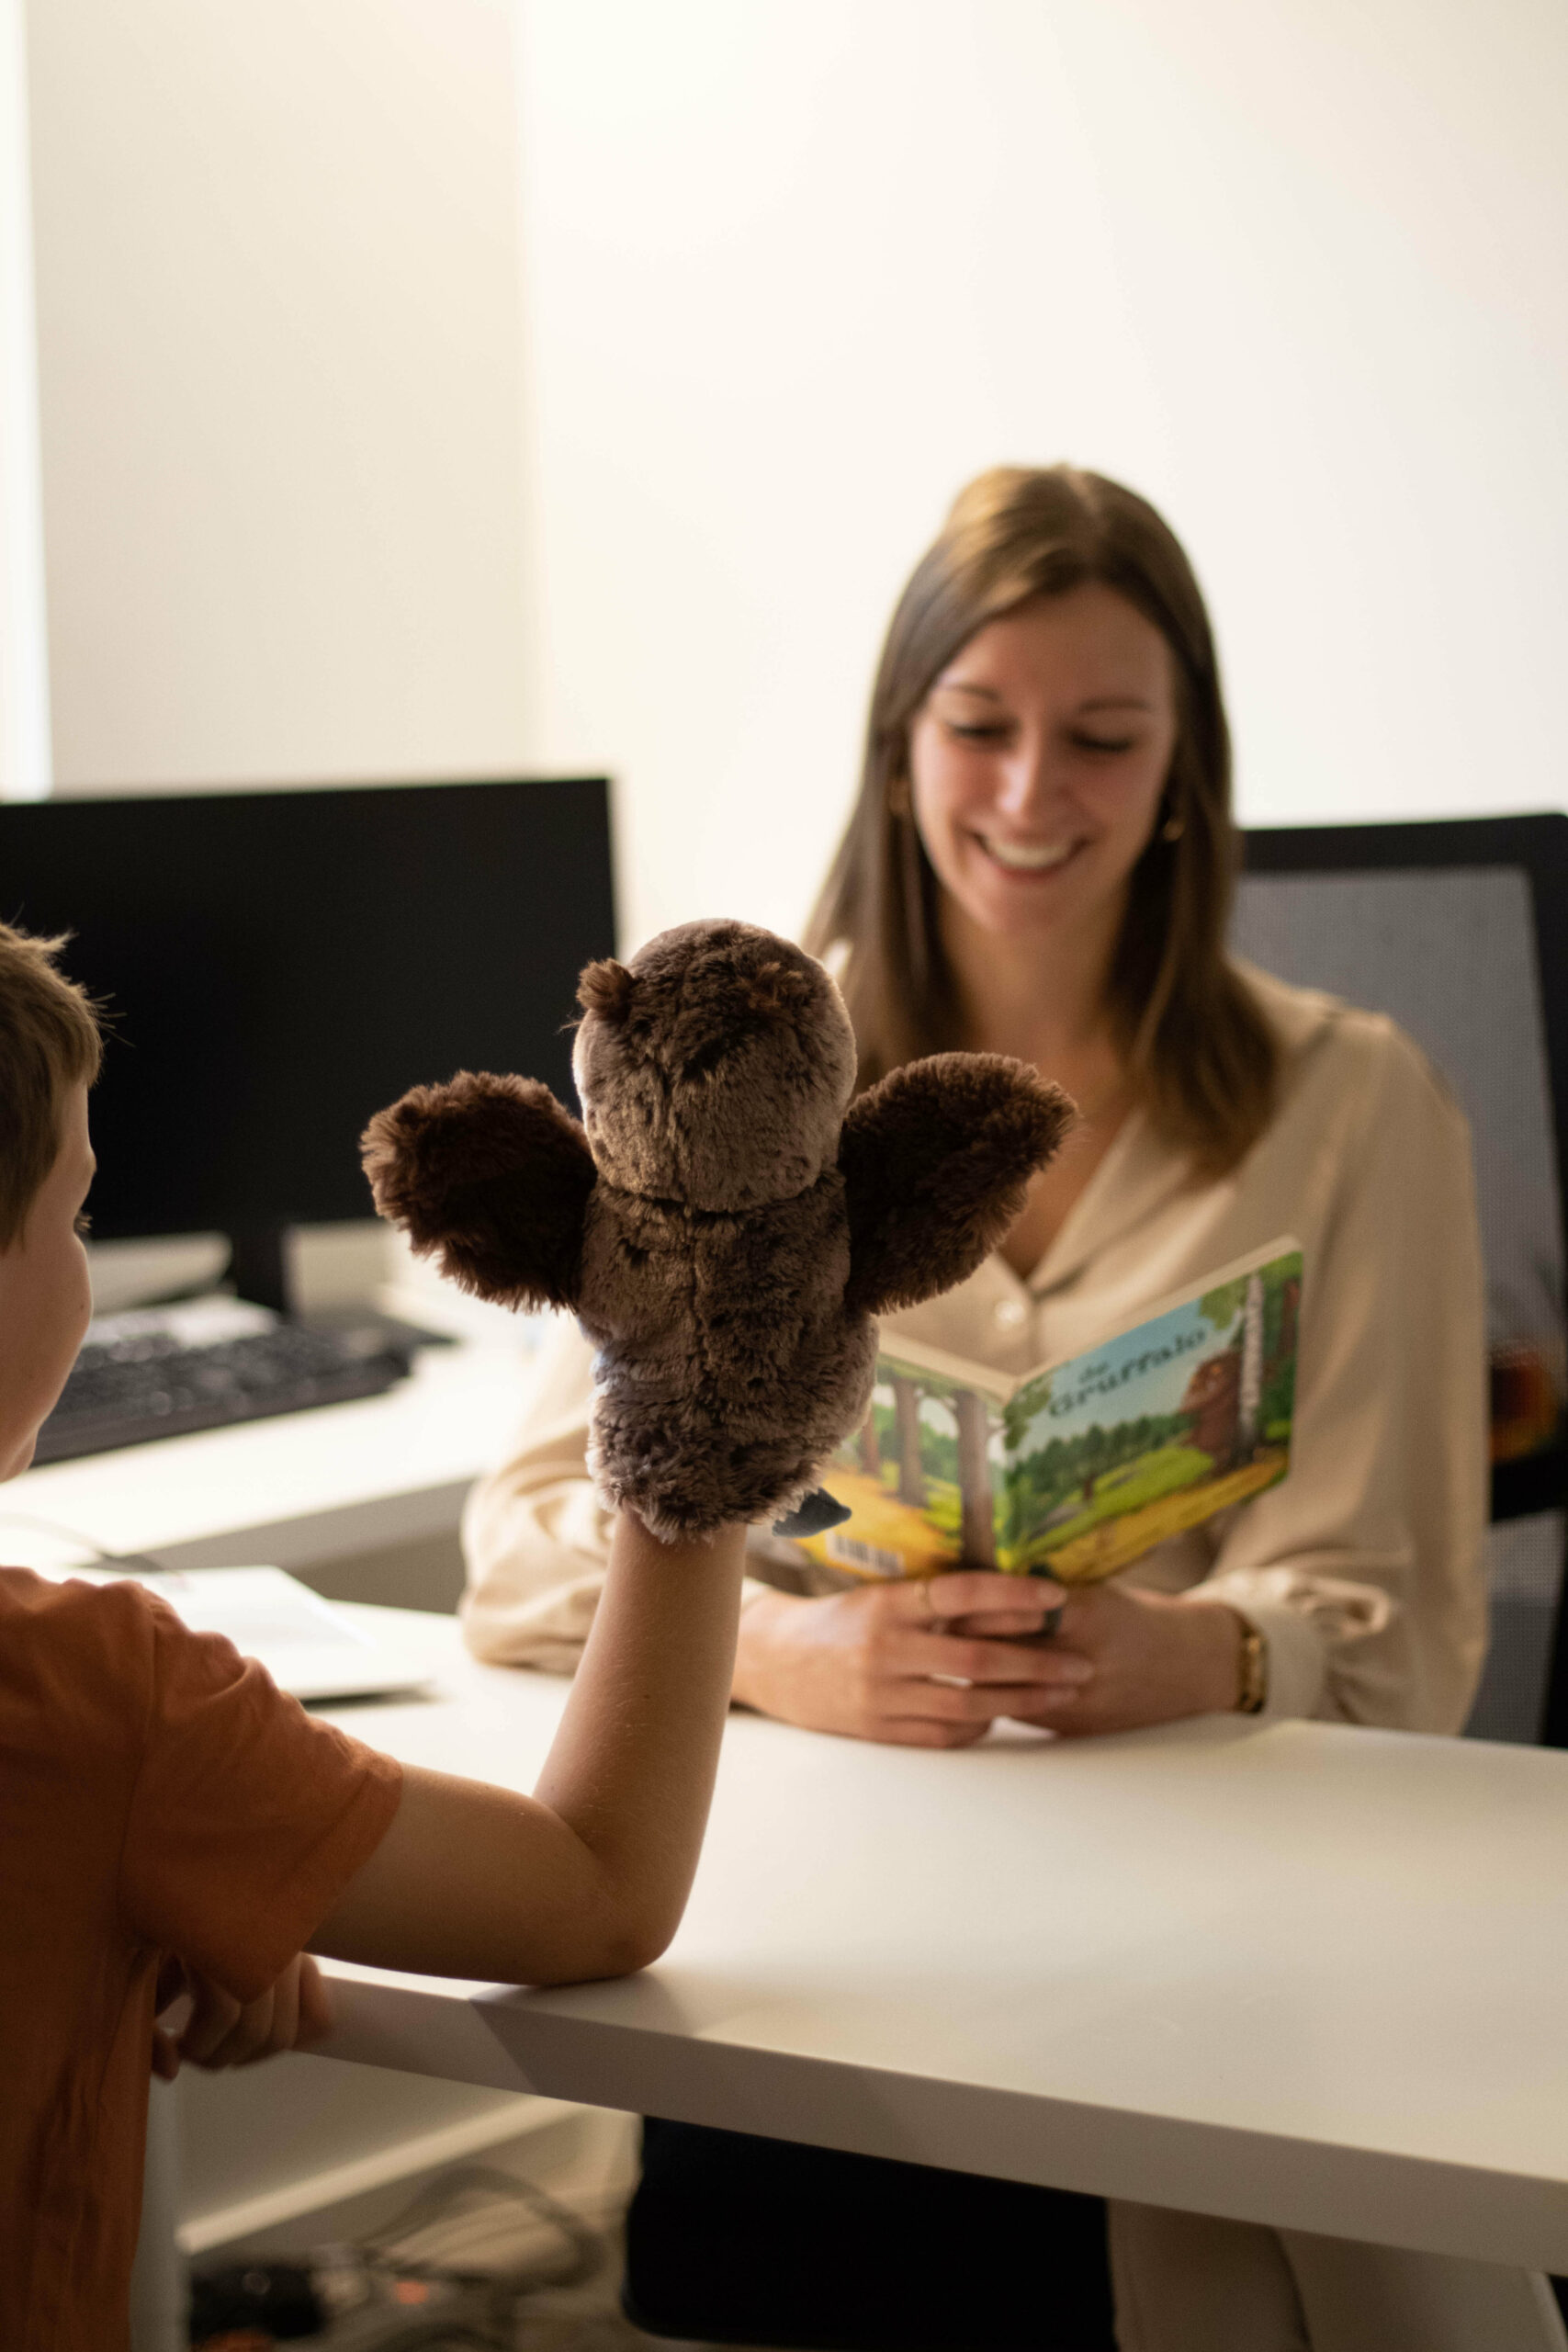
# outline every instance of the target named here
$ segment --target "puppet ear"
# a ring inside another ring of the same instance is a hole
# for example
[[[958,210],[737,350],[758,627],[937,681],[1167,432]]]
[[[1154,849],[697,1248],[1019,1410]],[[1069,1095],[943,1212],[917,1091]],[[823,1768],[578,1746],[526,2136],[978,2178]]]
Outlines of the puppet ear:
[[[581,974],[578,989],[578,1001],[585,1013],[591,1012],[617,1026],[627,1019],[637,983],[631,970],[611,957],[590,964]]]
[[[812,983],[807,975],[776,960],[762,965],[750,978],[746,987],[746,999],[751,1010],[765,1019],[787,1018],[796,1013],[812,993]]]

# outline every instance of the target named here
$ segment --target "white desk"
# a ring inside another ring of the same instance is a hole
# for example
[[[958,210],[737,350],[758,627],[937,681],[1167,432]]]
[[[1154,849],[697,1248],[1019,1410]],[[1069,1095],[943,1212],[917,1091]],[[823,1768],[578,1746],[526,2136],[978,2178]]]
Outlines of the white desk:
[[[1056,1751],[1023,1740],[954,1756],[860,1747],[739,1716],[731,1721],[709,1842],[685,1925],[660,1968],[623,1984],[529,1994],[344,1970],[334,2054],[445,2076],[1480,2258],[1568,2272],[1568,1756],[1308,1727],[1205,1724]],[[527,1367],[510,1340],[425,1354],[413,1379],[381,1398],[34,1470],[0,1495],[0,1508],[78,1528],[105,1546],[187,1566],[266,1559],[287,1566],[450,1530],[470,1477],[502,1451],[523,1397]],[[530,1786],[565,1695],[554,1679],[479,1668],[463,1655],[451,1620],[374,1611],[380,1629],[441,1663],[440,1701],[343,1710],[343,1722],[410,1759]],[[61,1546],[0,1524],[0,1558],[61,1557]]]
[[[411,1376],[378,1396],[34,1468],[0,1492],[0,1558],[16,1565],[74,1563],[82,1554],[10,1521],[16,1514],[75,1529],[109,1552],[149,1554],[168,1568],[267,1563],[292,1569],[337,1555],[417,1541],[452,1529],[472,1479],[502,1456],[518,1419],[527,1378],[527,1356],[515,1338],[422,1351]]]
[[[731,1718],[708,1841],[684,1927],[658,1969],[620,1984],[529,1993],[334,1966],[339,2018],[330,2053],[412,2071],[1525,2267],[1568,2272],[1568,1755],[1295,1724],[1267,1729],[1219,1719],[1073,1747],[1025,1736],[957,1755],[862,1746],[740,1715]],[[435,1700],[342,1709],[338,1720],[407,1760],[530,1786],[565,1697],[553,1679],[475,1665],[450,1621],[375,1610],[378,1627],[441,1666]]]

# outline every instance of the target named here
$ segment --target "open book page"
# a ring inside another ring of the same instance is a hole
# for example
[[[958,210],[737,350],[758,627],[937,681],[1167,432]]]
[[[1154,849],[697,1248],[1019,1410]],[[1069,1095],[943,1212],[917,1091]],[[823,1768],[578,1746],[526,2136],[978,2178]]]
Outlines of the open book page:
[[[1299,1247],[1286,1237],[1159,1306],[1134,1329],[1014,1382],[983,1366],[890,1340],[879,1363],[867,1422],[834,1458],[824,1482],[852,1516],[803,1547],[827,1564],[870,1578],[931,1575],[961,1563],[1019,1574],[1047,1573],[1070,1585],[1114,1575],[1156,1544],[1275,1484],[1289,1468],[1303,1261]]]

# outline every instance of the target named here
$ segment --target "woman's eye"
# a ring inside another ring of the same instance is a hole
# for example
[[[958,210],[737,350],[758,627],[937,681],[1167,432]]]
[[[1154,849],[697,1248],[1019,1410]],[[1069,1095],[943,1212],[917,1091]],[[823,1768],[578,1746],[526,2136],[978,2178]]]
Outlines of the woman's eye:
[[[1077,748],[1095,754],[1112,755],[1122,753],[1134,748],[1134,738],[1107,739],[1079,733],[1071,738]]]
[[[1002,741],[1008,731],[1002,724],[979,722],[968,723],[949,721],[948,728],[949,734],[959,741],[973,742]]]

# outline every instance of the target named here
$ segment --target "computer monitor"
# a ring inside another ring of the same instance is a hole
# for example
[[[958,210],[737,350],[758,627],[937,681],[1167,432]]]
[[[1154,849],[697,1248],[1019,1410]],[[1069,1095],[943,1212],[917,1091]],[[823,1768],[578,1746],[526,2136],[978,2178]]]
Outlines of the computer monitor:
[[[70,933],[64,968],[107,1003],[111,1029],[91,1118],[100,1169],[89,1205],[96,1239],[220,1231],[234,1242],[233,1273],[241,1295],[286,1307],[283,1237],[289,1225],[361,1218],[372,1213],[356,1142],[369,1114],[415,1083],[443,1080],[463,1067],[537,1076],[571,1104],[570,1031],[580,967],[615,947],[607,783],[598,778],[89,797],[0,806],[0,916],[37,933]]]

